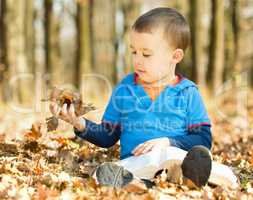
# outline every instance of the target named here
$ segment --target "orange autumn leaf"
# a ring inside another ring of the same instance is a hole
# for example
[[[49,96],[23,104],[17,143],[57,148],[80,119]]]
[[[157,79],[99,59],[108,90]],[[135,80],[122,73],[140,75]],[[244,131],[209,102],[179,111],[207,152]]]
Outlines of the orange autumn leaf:
[[[7,134],[3,133],[1,134],[0,135],[0,142],[4,142],[5,140],[6,135]]]
[[[250,152],[250,160],[249,160],[252,167],[253,167],[253,147],[252,150]]]
[[[31,129],[26,132],[25,133],[25,137],[28,139],[36,140],[42,136],[41,130],[42,126],[42,123],[40,122],[35,122],[37,123],[33,123]]]
[[[91,188],[97,189],[98,185],[96,182],[96,181],[93,177],[89,177],[85,183],[86,187],[90,187]]]
[[[41,175],[43,172],[43,170],[40,164],[40,160],[39,158],[36,162],[36,166],[32,169],[34,170],[32,170],[35,175]]]
[[[34,174],[37,175],[41,175],[43,172],[42,168],[38,167],[35,167],[33,170]]]
[[[143,193],[147,191],[148,190],[144,183],[141,182],[137,180],[134,180],[127,185],[122,188],[129,192],[139,193]]]
[[[70,142],[69,139],[61,137],[57,137],[59,138],[53,138],[51,139],[57,141],[60,145],[64,146],[68,146]]]
[[[41,185],[40,182],[38,185],[37,183],[38,199],[40,200],[53,199],[59,195],[59,192],[56,190],[50,189],[45,186],[46,185]]]

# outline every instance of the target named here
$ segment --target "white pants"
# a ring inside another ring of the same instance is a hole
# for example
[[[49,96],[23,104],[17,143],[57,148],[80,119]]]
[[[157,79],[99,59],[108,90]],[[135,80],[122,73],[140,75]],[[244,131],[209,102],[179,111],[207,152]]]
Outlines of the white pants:
[[[187,151],[185,151],[179,148],[175,147],[168,147],[164,148],[156,148],[149,152],[145,154],[137,156],[132,156],[117,162],[116,161],[117,164],[122,166],[126,169],[133,173],[136,176],[140,178],[149,179],[153,178],[156,172],[160,170],[165,168],[168,169],[174,168],[179,170],[180,172],[181,168],[181,164],[187,153]]]
[[[181,165],[187,153],[188,152],[179,148],[170,146],[165,148],[157,148],[145,154],[137,156],[132,156],[122,160],[115,162],[115,164],[122,166],[129,171],[132,172],[135,177],[143,179],[152,179],[157,171],[161,169],[167,169],[168,171],[167,175],[170,176],[169,179],[177,183],[182,176]],[[231,169],[227,166],[214,161],[213,160],[212,165],[211,174],[209,178],[209,182],[216,185],[220,185],[229,187],[234,188],[238,187],[237,178]]]

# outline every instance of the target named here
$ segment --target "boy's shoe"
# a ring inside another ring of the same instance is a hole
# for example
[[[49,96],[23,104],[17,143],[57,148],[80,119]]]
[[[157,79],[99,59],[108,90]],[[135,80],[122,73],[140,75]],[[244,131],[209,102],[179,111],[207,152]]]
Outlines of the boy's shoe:
[[[205,185],[208,181],[211,171],[212,163],[212,159],[211,155],[209,151],[206,147],[202,146],[194,146],[193,148],[189,150],[183,160],[178,159],[178,160],[173,159],[171,160],[166,161],[163,166],[169,182],[180,184],[185,184],[190,187],[201,187]],[[163,170],[159,170],[155,175],[155,177],[162,173]]]
[[[132,181],[133,179],[134,178],[132,173],[125,169],[121,166],[115,164],[115,163],[110,162],[106,162],[100,165],[99,165],[95,172],[95,177],[97,181],[100,185],[110,186],[118,188],[122,188],[123,187]]]
[[[197,145],[199,146],[195,146],[189,150],[181,165],[183,177],[191,180],[197,187],[201,187],[207,184],[209,177],[211,173],[212,163],[212,157],[210,151],[205,147],[201,145]]]
[[[116,187],[117,188],[121,188],[127,185],[134,180],[142,184],[148,188],[150,188],[154,186],[154,184],[152,181],[145,179],[139,179],[133,175],[130,171],[127,170],[123,167],[111,162],[106,162],[100,165],[99,165],[95,172],[94,177],[99,184],[99,185]]]

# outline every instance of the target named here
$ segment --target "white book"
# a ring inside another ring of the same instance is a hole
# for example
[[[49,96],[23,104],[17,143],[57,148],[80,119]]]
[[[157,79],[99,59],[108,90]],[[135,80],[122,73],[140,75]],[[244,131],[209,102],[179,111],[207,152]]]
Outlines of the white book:
[[[187,153],[187,151],[174,147],[168,147],[163,149],[159,148],[142,155],[138,156],[132,156],[117,162],[117,164],[122,166],[131,172],[137,177],[145,179],[149,179],[153,178],[156,172],[162,169],[167,168],[171,168],[172,170],[175,165],[179,166],[182,162]],[[234,188],[238,187],[238,181],[236,176],[231,169],[227,166],[223,164],[213,161],[212,166],[211,173],[208,182],[212,184],[217,185]],[[172,171],[175,173],[177,171]],[[172,175],[173,177],[173,172]]]

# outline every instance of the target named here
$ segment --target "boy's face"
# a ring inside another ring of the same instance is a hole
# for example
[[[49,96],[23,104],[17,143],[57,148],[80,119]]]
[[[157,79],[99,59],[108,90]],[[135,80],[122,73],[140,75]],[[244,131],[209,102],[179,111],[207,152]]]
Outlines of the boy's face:
[[[164,78],[173,78],[175,74],[175,69],[176,63],[173,58],[174,53],[163,36],[162,31],[158,30],[154,32],[150,33],[140,33],[132,30],[130,37],[130,47],[132,52],[132,56],[135,73],[137,73],[141,80],[145,82],[150,83],[155,82]]]

